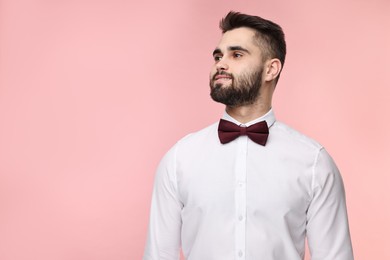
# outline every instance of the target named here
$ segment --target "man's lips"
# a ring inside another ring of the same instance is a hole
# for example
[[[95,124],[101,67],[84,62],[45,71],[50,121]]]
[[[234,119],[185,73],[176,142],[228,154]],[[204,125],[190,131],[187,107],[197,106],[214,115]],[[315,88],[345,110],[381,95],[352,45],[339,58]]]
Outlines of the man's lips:
[[[215,80],[222,79],[231,79],[231,77],[227,75],[216,75],[215,78]]]
[[[214,76],[214,80],[216,81],[221,80],[230,80],[233,78],[229,75],[225,74],[217,74]]]

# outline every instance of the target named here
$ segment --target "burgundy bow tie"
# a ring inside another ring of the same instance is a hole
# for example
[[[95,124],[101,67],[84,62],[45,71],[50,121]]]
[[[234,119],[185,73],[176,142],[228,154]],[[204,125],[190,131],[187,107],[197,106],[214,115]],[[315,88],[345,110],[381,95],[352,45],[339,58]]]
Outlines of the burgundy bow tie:
[[[227,120],[221,119],[219,123],[218,130],[218,135],[221,143],[224,144],[229,142],[235,139],[241,135],[246,135],[253,141],[261,145],[265,146],[268,136],[269,132],[267,123],[264,121],[259,122],[248,127],[241,127]]]

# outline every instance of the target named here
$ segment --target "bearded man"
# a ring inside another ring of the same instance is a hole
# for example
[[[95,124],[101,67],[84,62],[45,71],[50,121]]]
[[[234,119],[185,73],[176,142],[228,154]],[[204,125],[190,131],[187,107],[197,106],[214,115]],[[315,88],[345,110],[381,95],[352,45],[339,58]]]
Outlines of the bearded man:
[[[304,260],[306,237],[312,260],[352,260],[353,256],[348,224],[344,189],[340,173],[330,156],[320,144],[276,120],[272,107],[272,96],[285,60],[286,48],[283,31],[279,25],[259,17],[234,12],[230,12],[220,23],[223,35],[213,53],[214,63],[210,75],[210,91],[212,99],[227,106],[220,121],[200,131],[187,136],[174,145],[161,161],[156,174],[151,210],[149,231],[143,260],[177,260],[181,249],[186,260]]]

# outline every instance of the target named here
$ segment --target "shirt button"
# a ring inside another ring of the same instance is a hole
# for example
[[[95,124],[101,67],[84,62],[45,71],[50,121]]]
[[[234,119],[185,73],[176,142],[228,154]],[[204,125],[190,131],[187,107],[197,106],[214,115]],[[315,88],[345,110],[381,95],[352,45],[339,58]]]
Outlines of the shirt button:
[[[241,215],[238,217],[239,221],[242,221],[243,220],[243,216]]]
[[[241,250],[238,252],[238,256],[241,257],[243,256],[243,252]]]
[[[239,187],[243,187],[244,185],[244,183],[242,182],[240,182],[238,183]]]

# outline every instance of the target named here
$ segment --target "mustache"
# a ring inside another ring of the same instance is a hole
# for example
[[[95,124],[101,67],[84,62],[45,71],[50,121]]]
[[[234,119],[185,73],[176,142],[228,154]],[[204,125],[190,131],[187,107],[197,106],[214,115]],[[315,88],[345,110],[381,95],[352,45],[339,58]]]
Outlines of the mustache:
[[[234,78],[232,74],[230,73],[228,73],[224,71],[219,71],[221,72],[217,72],[213,75],[212,79],[215,80],[215,77],[219,75],[226,75],[230,77],[232,80]]]

